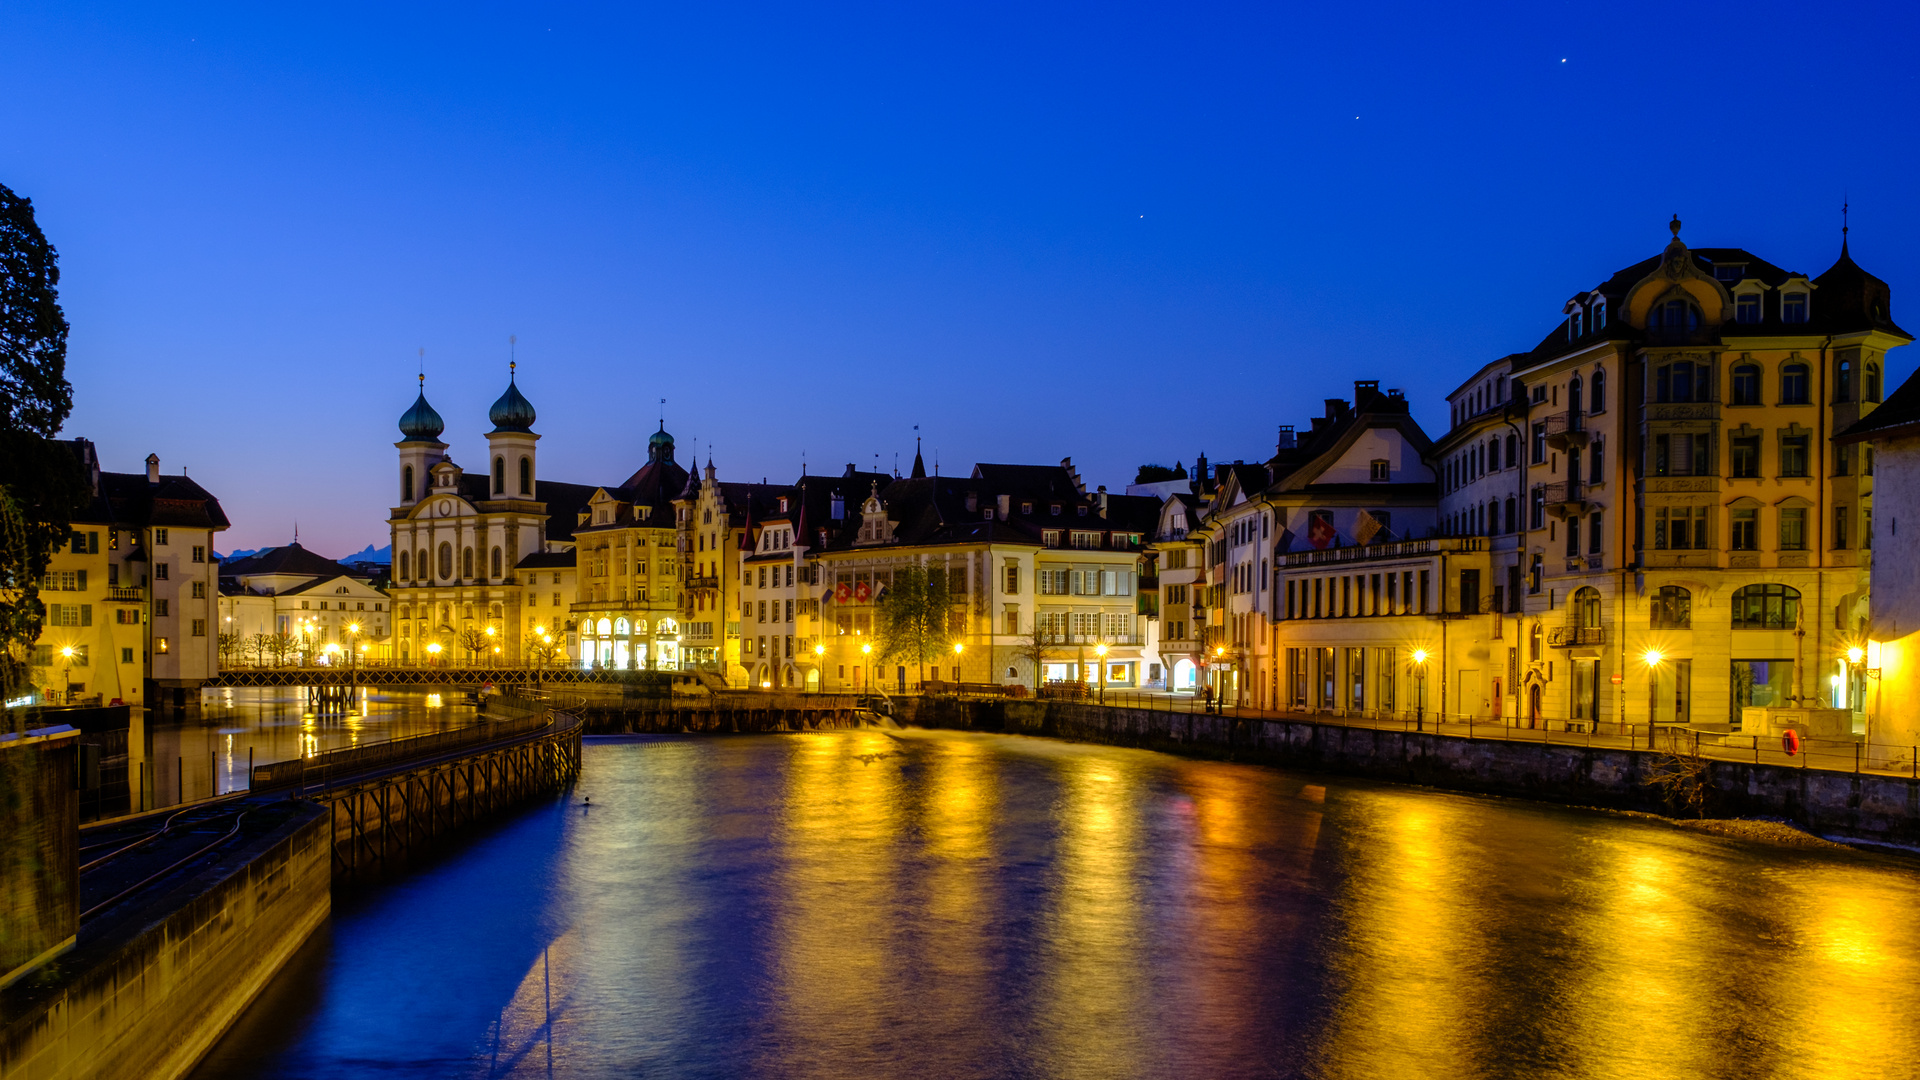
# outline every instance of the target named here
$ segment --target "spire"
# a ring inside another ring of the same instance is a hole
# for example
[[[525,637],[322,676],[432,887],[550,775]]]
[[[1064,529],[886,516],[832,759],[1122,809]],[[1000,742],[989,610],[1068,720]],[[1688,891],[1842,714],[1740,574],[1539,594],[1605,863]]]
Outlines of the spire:
[[[1848,241],[1849,225],[1848,218],[1849,206],[1848,202],[1843,201],[1842,215],[1843,223],[1842,233],[1843,237],[1841,257],[1844,259],[1848,258]]]
[[[530,432],[537,415],[531,404],[517,388],[516,379],[517,361],[509,360],[509,387],[493,405],[488,417],[495,426],[494,433],[509,432]]]
[[[927,470],[921,452],[921,438],[916,435],[916,451],[911,471],[911,477],[916,479],[927,477]]]
[[[444,431],[444,422],[437,412],[430,406],[424,396],[424,372],[419,377],[419,392],[415,403],[400,417],[399,428],[407,441],[437,441],[437,437]]]

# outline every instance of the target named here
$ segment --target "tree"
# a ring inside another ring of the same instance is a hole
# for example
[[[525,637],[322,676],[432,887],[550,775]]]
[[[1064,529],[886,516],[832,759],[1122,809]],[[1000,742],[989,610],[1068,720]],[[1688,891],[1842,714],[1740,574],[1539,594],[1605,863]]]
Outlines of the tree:
[[[469,653],[470,658],[478,659],[486,650],[490,640],[482,628],[469,621],[464,623],[456,635],[456,643]]]
[[[885,662],[912,662],[923,679],[925,662],[942,657],[950,649],[949,618],[952,602],[946,569],[911,565],[895,570],[891,584],[879,602],[880,661]]]
[[[1056,655],[1056,644],[1053,636],[1042,632],[1036,619],[1035,630],[1020,638],[1014,648],[1015,655],[1029,663],[1034,673],[1034,687],[1036,694],[1044,683],[1044,671],[1046,663]]]
[[[561,655],[562,644],[543,632],[535,632],[528,640],[526,651],[529,660],[537,666],[542,667],[550,665]]]
[[[67,444],[53,442],[71,409],[72,391],[64,372],[68,325],[58,303],[58,255],[36,224],[31,202],[0,184],[0,696],[11,698],[30,681],[31,651],[41,632],[44,608],[37,591],[53,549],[68,538],[73,514],[83,506],[89,491],[78,459]]]
[[[239,658],[245,643],[242,635],[234,632],[224,632],[218,635],[218,647],[221,666],[233,666]]]
[[[280,631],[267,637],[266,647],[276,666],[284,666],[287,658],[298,650],[299,644],[294,635],[286,631]]]
[[[1178,467],[1172,468],[1156,464],[1144,464],[1138,467],[1134,484],[1146,484],[1186,478],[1184,470]]]

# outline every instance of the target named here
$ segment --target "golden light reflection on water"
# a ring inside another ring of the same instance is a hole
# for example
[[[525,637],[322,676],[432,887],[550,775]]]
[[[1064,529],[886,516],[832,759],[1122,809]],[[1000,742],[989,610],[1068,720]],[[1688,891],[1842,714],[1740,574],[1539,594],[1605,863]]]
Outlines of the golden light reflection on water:
[[[849,736],[793,738],[776,836],[781,866],[772,935],[776,1041],[782,1048],[782,1075],[840,1077],[871,1059],[874,1033],[885,1030],[904,998],[896,981],[900,970],[891,962],[895,935],[894,904],[897,888],[895,837],[904,829],[900,745],[882,734],[864,733]]]

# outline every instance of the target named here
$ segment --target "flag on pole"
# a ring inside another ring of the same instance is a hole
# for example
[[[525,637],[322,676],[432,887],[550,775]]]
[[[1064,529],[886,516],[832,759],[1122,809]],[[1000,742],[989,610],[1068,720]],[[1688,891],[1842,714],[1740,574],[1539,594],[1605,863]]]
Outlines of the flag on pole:
[[[1382,524],[1364,509],[1359,512],[1354,531],[1355,537],[1359,544],[1364,545],[1370,544],[1375,536],[1381,532],[1383,528]]]

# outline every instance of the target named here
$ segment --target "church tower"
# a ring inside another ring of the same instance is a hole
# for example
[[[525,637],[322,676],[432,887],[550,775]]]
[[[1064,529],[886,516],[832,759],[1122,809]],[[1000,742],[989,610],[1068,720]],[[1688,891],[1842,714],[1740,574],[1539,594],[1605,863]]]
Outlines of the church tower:
[[[489,454],[488,498],[492,500],[520,499],[531,500],[536,499],[536,443],[539,437],[530,429],[536,418],[535,409],[518,389],[515,380],[516,363],[510,363],[510,379],[508,388],[492,406],[488,415],[495,428],[488,434]]]
[[[404,439],[394,445],[400,451],[399,508],[411,507],[421,499],[431,482],[430,471],[433,466],[446,458],[446,445],[438,439],[444,428],[444,421],[424,398],[424,374],[420,374],[420,392],[415,403],[400,417],[399,426]]]

